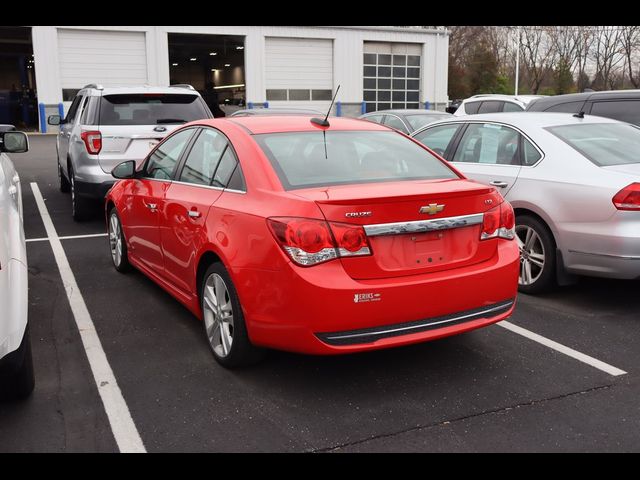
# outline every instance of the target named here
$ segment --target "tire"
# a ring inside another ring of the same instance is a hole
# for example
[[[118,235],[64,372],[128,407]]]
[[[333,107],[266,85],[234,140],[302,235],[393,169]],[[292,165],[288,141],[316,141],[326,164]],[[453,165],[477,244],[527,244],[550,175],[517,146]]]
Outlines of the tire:
[[[60,192],[65,193],[69,193],[70,191],[71,186],[69,181],[63,173],[61,165],[57,162],[58,172],[59,184],[59,188]]]
[[[551,289],[556,283],[556,245],[551,232],[547,225],[538,218],[528,215],[523,215],[516,218],[516,237],[520,251],[520,258],[519,291],[528,294],[537,294]]]
[[[226,269],[221,263],[216,262],[207,269],[200,288],[200,299],[203,316],[204,333],[214,358],[218,363],[226,368],[236,368],[250,365],[256,363],[262,359],[265,351],[256,347],[250,342],[242,310],[236,290]],[[222,307],[216,311],[219,299],[223,299]],[[218,320],[222,316],[222,323]],[[224,321],[231,317],[231,321]]]
[[[88,201],[77,195],[75,189],[75,174],[70,163],[68,169],[69,174],[72,209],[72,216],[75,221],[80,222],[86,220],[89,216],[89,208]]]
[[[17,368],[13,371],[8,373],[4,376],[0,377],[0,398],[4,400],[24,399],[28,397],[33,391],[35,383],[29,326],[28,323],[19,349],[8,355],[13,355],[17,364]]]
[[[116,270],[121,273],[125,273],[131,270],[131,266],[128,257],[127,245],[125,240],[121,223],[115,207],[114,207],[109,211],[108,230],[108,234],[110,250],[113,265]]]

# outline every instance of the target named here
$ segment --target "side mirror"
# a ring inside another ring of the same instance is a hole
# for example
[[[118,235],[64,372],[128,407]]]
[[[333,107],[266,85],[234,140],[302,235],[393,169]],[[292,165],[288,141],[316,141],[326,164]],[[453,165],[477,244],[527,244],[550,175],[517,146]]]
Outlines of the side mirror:
[[[119,179],[130,179],[135,177],[136,169],[136,163],[133,159],[119,164],[113,169],[111,173],[114,178]]]
[[[0,152],[15,153],[22,153],[27,152],[29,148],[29,144],[27,135],[23,132],[11,131],[0,133]]]
[[[60,125],[64,123],[64,121],[60,115],[52,115],[48,117],[47,122],[50,125]]]

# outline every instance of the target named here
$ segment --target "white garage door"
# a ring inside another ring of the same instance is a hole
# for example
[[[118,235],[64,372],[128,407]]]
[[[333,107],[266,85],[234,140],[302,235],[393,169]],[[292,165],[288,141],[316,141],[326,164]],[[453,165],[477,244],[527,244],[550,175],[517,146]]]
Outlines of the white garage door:
[[[266,79],[267,99],[271,106],[313,108],[321,110],[328,108],[330,103],[333,89],[333,41],[324,39],[285,38],[267,37],[265,41],[266,61]]]
[[[148,83],[145,32],[126,32],[83,30],[66,30],[60,29],[58,33],[58,44],[61,81],[63,89],[78,89],[90,83],[99,83],[105,86],[117,86],[138,85]]]

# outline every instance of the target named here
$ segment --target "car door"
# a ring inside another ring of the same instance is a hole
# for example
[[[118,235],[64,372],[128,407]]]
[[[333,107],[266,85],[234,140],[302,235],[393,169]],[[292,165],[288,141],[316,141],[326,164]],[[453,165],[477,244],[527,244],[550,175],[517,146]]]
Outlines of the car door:
[[[66,170],[67,164],[67,159],[69,152],[71,135],[76,122],[78,110],[81,104],[84,99],[83,95],[79,94],[74,99],[68,111],[63,123],[59,126],[58,143],[58,156],[60,165]]]
[[[517,180],[521,167],[521,153],[522,145],[521,134],[513,128],[506,125],[488,122],[468,123],[451,158],[452,163],[468,177],[479,182],[496,187],[502,195],[506,196]]]
[[[174,173],[184,150],[196,130],[194,127],[180,131],[169,137],[163,142],[151,153],[146,162],[139,178],[132,180],[125,196],[123,217],[125,216],[124,228],[131,254],[147,267],[160,275],[164,275],[164,266],[159,227],[160,223],[160,218],[165,208],[165,195],[172,182]]]
[[[175,286],[186,293],[196,294],[195,277],[197,255],[203,244],[207,242],[206,219],[210,208],[221,195],[237,163],[235,155],[226,137],[220,131],[213,128],[206,127],[201,129],[185,157],[173,183],[167,188],[160,230],[164,260],[165,277]]]

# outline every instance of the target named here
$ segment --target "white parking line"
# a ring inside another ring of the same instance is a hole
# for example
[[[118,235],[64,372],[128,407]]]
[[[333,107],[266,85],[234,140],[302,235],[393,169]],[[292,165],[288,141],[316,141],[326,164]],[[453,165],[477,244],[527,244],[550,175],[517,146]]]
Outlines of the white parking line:
[[[626,374],[627,372],[587,355],[572,349],[547,338],[518,326],[507,321],[501,321],[498,325],[504,328],[548,347],[609,374],[613,376],[618,376]]]
[[[76,322],[95,382],[109,420],[114,437],[121,452],[145,453],[146,451],[141,438],[109,364],[92,320],[83,298],[81,294],[63,248],[45,204],[37,183],[30,183],[31,187],[57,264],[71,309]]]
[[[92,234],[80,235],[66,236],[56,237],[60,240],[79,239],[89,238],[105,237],[109,235],[106,233],[100,233],[98,234]],[[42,237],[38,238],[26,239],[26,242],[34,242],[49,241],[49,237]]]

